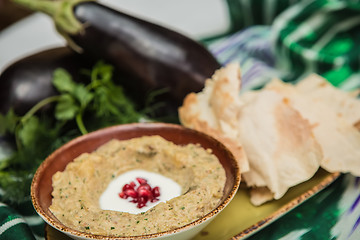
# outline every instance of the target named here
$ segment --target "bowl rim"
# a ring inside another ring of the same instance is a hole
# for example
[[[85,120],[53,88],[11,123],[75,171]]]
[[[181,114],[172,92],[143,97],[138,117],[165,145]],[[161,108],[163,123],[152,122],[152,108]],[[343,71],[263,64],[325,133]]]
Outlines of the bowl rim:
[[[69,141],[51,153],[39,166],[34,175],[31,185],[31,201],[36,211],[44,221],[56,229],[66,234],[76,237],[91,239],[125,239],[149,239],[159,237],[164,237],[170,235],[179,233],[182,231],[189,229],[209,220],[223,210],[235,196],[240,185],[241,177],[240,168],[239,164],[229,149],[223,144],[215,138],[204,133],[178,124],[157,122],[148,122],[146,123],[135,123],[121,124],[103,128],[97,130],[75,138]],[[80,231],[69,227],[63,224],[58,220],[47,214],[40,204],[40,201],[37,197],[37,193],[36,188],[39,184],[39,179],[48,165],[52,162],[53,157],[60,153],[65,148],[77,144],[83,140],[100,134],[105,131],[111,131],[116,129],[129,128],[140,129],[155,128],[163,128],[176,129],[182,131],[184,130],[189,131],[203,138],[207,141],[212,141],[228,155],[235,174],[234,183],[229,193],[219,205],[211,211],[203,216],[187,224],[174,229],[156,233],[140,235],[126,236],[99,235]]]

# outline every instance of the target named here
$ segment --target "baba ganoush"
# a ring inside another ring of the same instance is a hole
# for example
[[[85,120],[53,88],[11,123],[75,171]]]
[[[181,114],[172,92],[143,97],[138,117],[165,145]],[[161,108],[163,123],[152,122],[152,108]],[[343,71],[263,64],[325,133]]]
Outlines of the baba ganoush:
[[[219,205],[226,179],[225,171],[218,159],[211,151],[194,144],[190,144],[182,146],[170,142],[159,136],[145,136],[128,140],[112,140],[100,147],[92,153],[84,153],[69,163],[63,172],[57,172],[53,177],[52,204],[49,209],[64,225],[80,231],[101,235],[124,236],[142,235],[166,231],[185,225],[203,216]],[[172,179],[181,186],[181,195],[165,202],[161,202],[152,208],[139,214],[101,209],[99,205],[99,198],[113,179],[122,174],[135,169],[142,169],[160,174]]]

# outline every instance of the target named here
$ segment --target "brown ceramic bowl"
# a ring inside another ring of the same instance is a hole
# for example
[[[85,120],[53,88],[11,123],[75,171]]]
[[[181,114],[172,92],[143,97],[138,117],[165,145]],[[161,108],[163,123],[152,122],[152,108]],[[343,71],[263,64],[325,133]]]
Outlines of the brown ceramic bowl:
[[[221,211],[226,207],[235,195],[240,183],[240,173],[238,163],[228,149],[222,144],[213,138],[200,132],[183,127],[179,125],[162,123],[135,123],[133,124],[126,124],[102,129],[77,138],[69,142],[58,149],[47,158],[40,166],[34,176],[31,188],[31,195],[33,204],[37,212],[49,225],[75,239],[188,239],[195,235],[203,228]],[[112,139],[125,140],[146,135],[159,135],[173,143],[182,145],[190,143],[198,143],[204,148],[210,148],[220,161],[224,168],[226,173],[226,183],[221,203],[214,209],[211,212],[191,223],[173,230],[147,235],[127,237],[116,237],[96,235],[91,234],[72,229],[63,224],[53,215],[49,209],[52,201],[52,177],[56,172],[64,170],[67,164],[82,153],[87,152],[92,152],[101,145]]]

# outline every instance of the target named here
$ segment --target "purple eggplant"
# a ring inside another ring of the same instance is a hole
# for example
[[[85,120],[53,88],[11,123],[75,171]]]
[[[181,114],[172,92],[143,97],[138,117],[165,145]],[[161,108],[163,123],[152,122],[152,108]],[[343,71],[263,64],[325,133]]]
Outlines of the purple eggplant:
[[[24,58],[14,63],[4,70],[0,77],[0,113],[5,114],[11,107],[17,114],[21,115],[25,114],[30,108],[43,99],[58,94],[52,84],[52,79],[54,70],[61,67],[68,71],[73,77],[75,81],[82,81],[81,76],[79,73],[80,69],[90,69],[93,63],[87,59],[68,48],[64,47],[49,49]]]
[[[184,96],[190,92],[197,92],[203,88],[205,80],[213,74],[220,66],[216,59],[198,42],[176,32],[163,27],[123,13],[100,4],[95,1],[73,0],[60,0],[56,1],[42,0],[12,0],[33,10],[44,12],[52,16],[58,30],[68,40],[69,46],[76,50],[81,50],[85,55],[95,59],[101,59],[111,64],[119,71],[130,76],[131,81],[126,81],[122,83],[125,87],[141,96],[155,89],[168,89],[168,98],[178,105],[182,103]]]

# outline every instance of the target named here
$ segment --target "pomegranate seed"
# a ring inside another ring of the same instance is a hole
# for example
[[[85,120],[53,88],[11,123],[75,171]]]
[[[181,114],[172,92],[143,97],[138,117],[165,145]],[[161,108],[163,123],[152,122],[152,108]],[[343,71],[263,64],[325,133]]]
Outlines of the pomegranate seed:
[[[138,194],[138,192],[137,192],[133,189],[128,189],[125,191],[123,192],[128,196],[133,198],[137,198]]]
[[[144,190],[151,191],[151,187],[147,184],[145,185],[140,185],[137,189],[137,191]]]
[[[152,193],[155,198],[160,196],[160,188],[158,187],[156,187],[152,189]]]
[[[131,180],[130,185],[132,188],[135,188],[136,184],[133,180],[132,182]]]
[[[138,187],[138,188],[142,187],[140,188],[146,189],[151,191],[151,189],[152,189],[150,185],[146,183],[147,184],[143,184]]]
[[[125,191],[129,189],[134,189],[134,187],[133,187],[129,184],[125,184],[122,189],[122,191]]]
[[[136,179],[140,185],[147,184],[147,180],[143,178],[136,178]]]
[[[122,198],[126,199],[128,197],[124,192],[120,192],[122,193],[119,193],[119,197]]]
[[[147,200],[147,198],[142,196],[143,197],[139,197],[138,199],[138,203],[142,203],[146,204]]]
[[[138,192],[139,197],[145,197],[152,198],[152,194],[151,191],[147,190],[149,189],[140,188],[139,187]]]
[[[138,202],[137,207],[139,208],[141,208],[145,206],[147,205],[144,203],[143,203]]]

